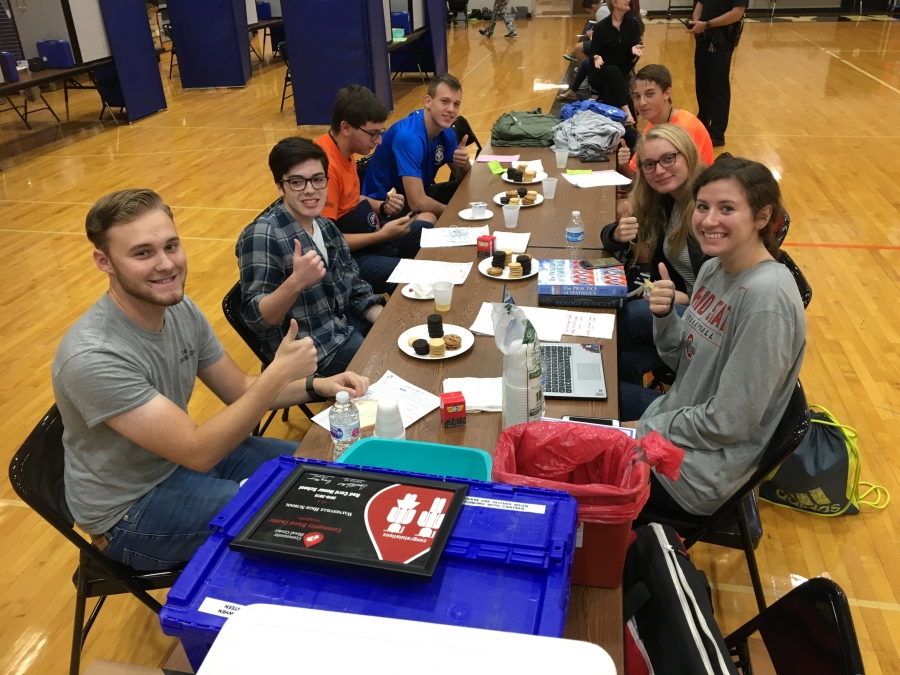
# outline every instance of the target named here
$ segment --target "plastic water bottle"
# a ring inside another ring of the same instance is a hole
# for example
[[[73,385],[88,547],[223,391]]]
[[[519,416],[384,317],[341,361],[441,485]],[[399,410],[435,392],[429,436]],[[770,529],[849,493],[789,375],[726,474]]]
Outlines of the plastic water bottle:
[[[580,211],[573,211],[571,220],[566,229],[566,241],[570,260],[580,260],[582,256],[582,247],[584,239],[584,224],[580,216]]]
[[[334,461],[338,461],[341,455],[354,443],[360,439],[360,418],[358,409],[350,400],[348,392],[342,391],[336,395],[336,402],[329,412],[329,422],[331,435],[334,446]]]

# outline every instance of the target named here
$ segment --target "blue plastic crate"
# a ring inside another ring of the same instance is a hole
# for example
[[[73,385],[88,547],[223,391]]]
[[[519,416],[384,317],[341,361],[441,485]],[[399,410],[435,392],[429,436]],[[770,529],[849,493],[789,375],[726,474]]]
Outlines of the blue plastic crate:
[[[211,523],[214,532],[193,557],[169,593],[159,619],[164,633],[181,640],[193,668],[198,668],[232,608],[260,602],[556,637],[563,636],[567,609],[578,503],[568,493],[454,478],[469,485],[467,500],[482,502],[464,504],[431,581],[368,570],[298,562],[233,551],[227,546],[299,463],[344,469],[348,466],[285,456],[264,464],[243,487],[237,496]],[[375,472],[400,476],[422,475],[373,468]]]
[[[69,68],[75,65],[71,47],[68,41],[62,40],[44,40],[36,43],[39,56],[44,59],[46,68]]]
[[[442,476],[486,481],[490,481],[492,462],[491,456],[483,450],[472,448],[406,440],[383,439],[371,437],[355,442],[340,456],[339,463],[358,466],[379,468]]]
[[[392,28],[403,28],[406,34],[412,33],[411,22],[411,16],[409,12],[391,12],[390,15]]]
[[[257,21],[268,20],[272,18],[271,6],[270,2],[265,2],[258,0],[256,1],[257,17]]]

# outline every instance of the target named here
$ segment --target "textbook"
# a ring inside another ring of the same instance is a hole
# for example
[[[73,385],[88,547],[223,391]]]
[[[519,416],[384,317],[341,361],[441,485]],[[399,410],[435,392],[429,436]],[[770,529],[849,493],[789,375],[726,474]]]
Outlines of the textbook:
[[[623,265],[600,268],[591,268],[584,266],[580,260],[539,260],[538,283],[539,301],[542,296],[557,296],[587,298],[622,299],[627,295],[628,285]]]
[[[610,296],[571,296],[538,294],[538,305],[544,307],[579,308],[595,308],[616,309],[624,306],[624,299]]]

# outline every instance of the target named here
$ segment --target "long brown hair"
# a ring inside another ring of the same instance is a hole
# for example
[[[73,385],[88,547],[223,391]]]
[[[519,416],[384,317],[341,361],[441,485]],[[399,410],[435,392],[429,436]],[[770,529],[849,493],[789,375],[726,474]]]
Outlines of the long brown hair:
[[[694,238],[691,222],[694,206],[694,199],[689,187],[702,172],[704,168],[699,159],[697,148],[692,138],[682,127],[671,124],[659,124],[647,131],[638,143],[636,155],[638,165],[630,200],[633,213],[639,224],[637,243],[652,253],[656,248],[658,239],[663,234],[668,221],[665,209],[672,199],[677,203],[679,210],[679,218],[669,239],[669,246],[674,255],[680,254],[689,240]],[[684,158],[688,167],[688,175],[683,189],[679,189],[679,197],[660,194],[650,186],[640,166],[640,152],[646,142],[657,139],[669,141]]]
[[[720,157],[708,168],[701,172],[693,183],[692,192],[695,200],[700,188],[715,181],[731,180],[738,184],[743,192],[754,217],[766,206],[772,206],[772,212],[767,222],[758,232],[769,254],[778,261],[780,254],[780,247],[775,232],[775,224],[779,222],[784,212],[779,185],[770,170],[762,164],[744,158],[732,157]]]

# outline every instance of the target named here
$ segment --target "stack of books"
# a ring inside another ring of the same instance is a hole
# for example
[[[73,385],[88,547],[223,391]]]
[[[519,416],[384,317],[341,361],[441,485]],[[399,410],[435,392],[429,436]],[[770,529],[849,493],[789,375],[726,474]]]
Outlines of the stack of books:
[[[596,268],[585,267],[580,260],[540,260],[538,276],[538,304],[542,306],[602,308],[617,308],[623,306],[628,289],[625,271],[623,266]]]

